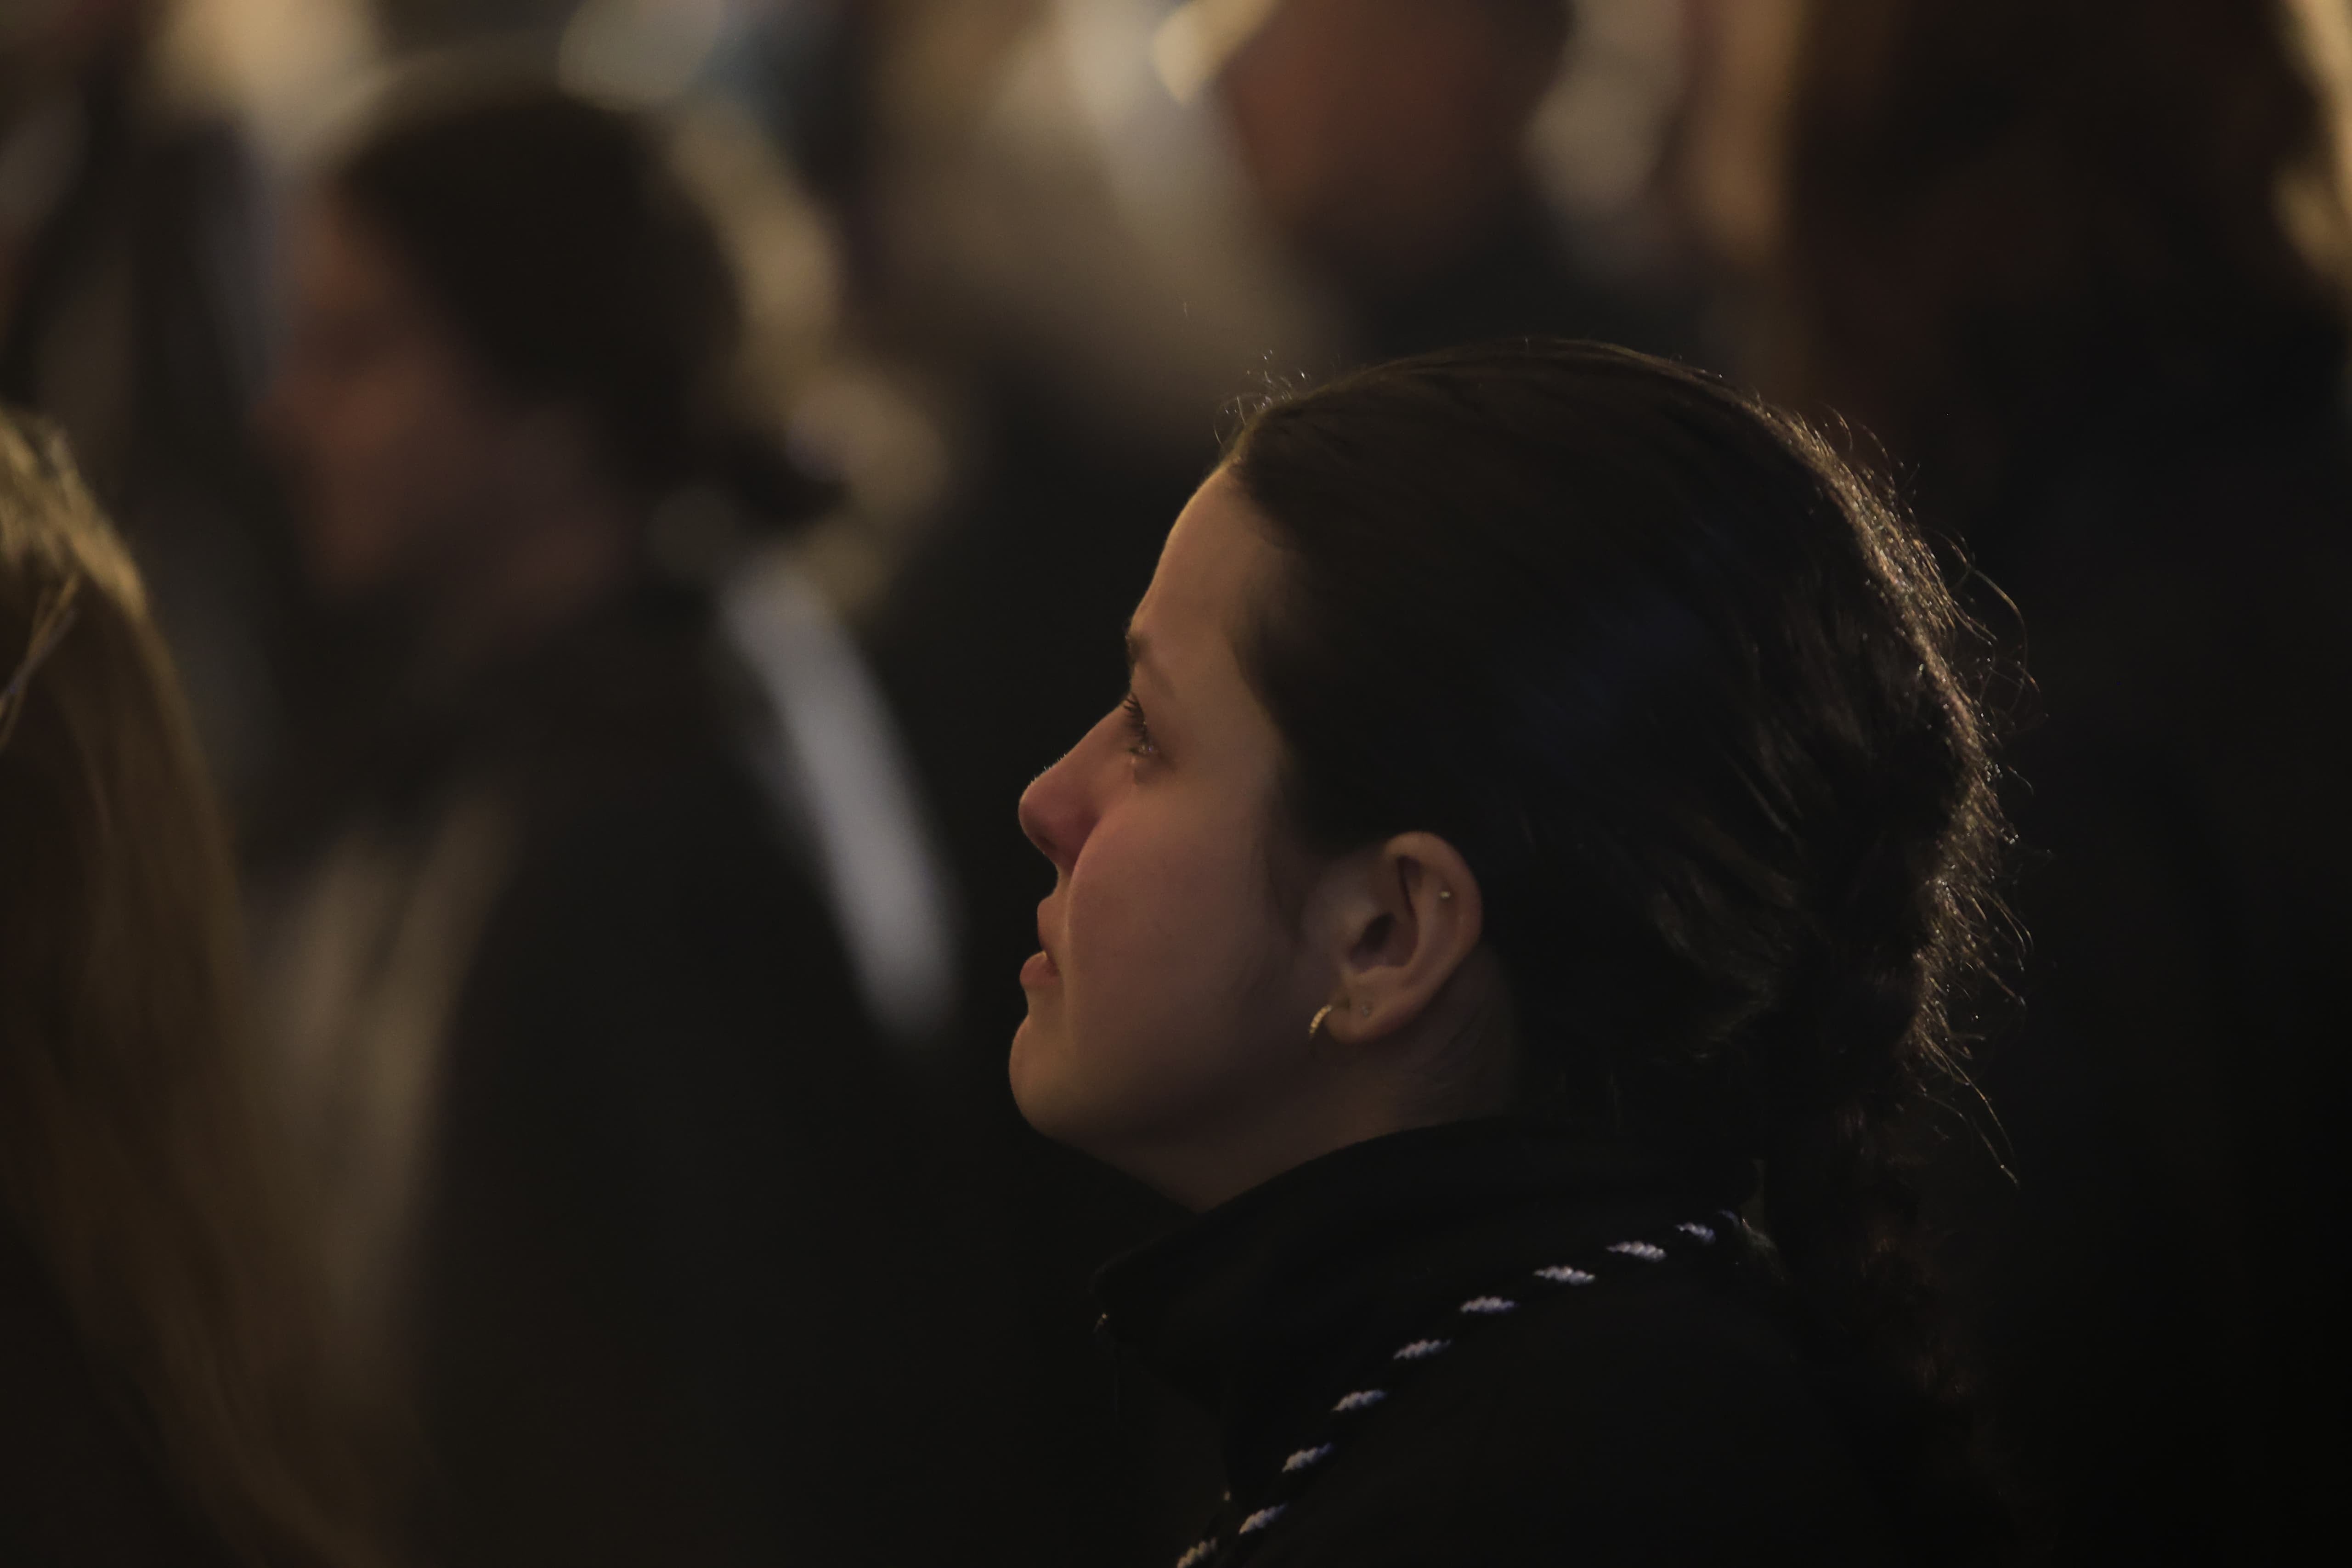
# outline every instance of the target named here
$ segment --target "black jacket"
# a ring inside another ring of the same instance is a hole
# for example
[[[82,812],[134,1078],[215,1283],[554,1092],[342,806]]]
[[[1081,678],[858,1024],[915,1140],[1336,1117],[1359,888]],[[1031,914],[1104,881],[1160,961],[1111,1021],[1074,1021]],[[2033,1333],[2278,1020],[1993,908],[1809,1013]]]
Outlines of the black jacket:
[[[1733,1215],[1751,1183],[1745,1167],[1669,1163],[1533,1124],[1487,1121],[1401,1133],[1339,1151],[1280,1176],[1106,1270],[1099,1282],[1110,1332],[1218,1416],[1232,1491],[1186,1566],[1245,1561],[1268,1568],[1308,1565],[1895,1563],[1915,1560],[1898,1539],[1836,1371],[1806,1355],[1785,1321],[1760,1244]]]
[[[406,1247],[403,1336],[433,1466],[429,1555],[446,1565],[561,1566],[965,1563],[971,1538],[1019,1542],[1044,1510],[1026,1497],[1019,1366],[994,1327],[1004,1298],[957,1118],[886,1051],[867,1023],[826,906],[740,752],[736,713],[685,606],[649,602],[597,622],[461,696],[400,713],[356,768],[367,787],[349,818],[386,838],[404,830],[428,842],[448,806],[488,790],[512,826],[506,866],[447,1015],[426,1168]]]

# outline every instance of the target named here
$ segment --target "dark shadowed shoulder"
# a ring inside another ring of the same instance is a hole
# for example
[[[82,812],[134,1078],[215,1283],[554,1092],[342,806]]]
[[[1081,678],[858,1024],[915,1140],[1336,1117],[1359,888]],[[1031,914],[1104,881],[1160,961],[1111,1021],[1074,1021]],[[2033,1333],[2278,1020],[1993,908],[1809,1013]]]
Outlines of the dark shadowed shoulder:
[[[821,893],[788,847],[751,773],[716,744],[573,784],[564,811],[528,824],[511,882],[478,952],[453,1046],[423,1300],[431,1415],[469,1563],[527,1563],[950,1562],[970,1538],[1010,1539],[1033,1510],[1017,1366],[1000,1321],[991,1211],[966,1163],[964,1124],[909,1074],[869,1026]]]
[[[1264,1568],[1327,1563],[1416,1565],[1658,1564],[1894,1564],[1912,1560],[1898,1546],[1855,1448],[1793,1343],[1761,1312],[1691,1280],[1667,1280],[1555,1298],[1458,1346],[1459,1357],[1402,1390],[1281,1522],[1255,1560]]]

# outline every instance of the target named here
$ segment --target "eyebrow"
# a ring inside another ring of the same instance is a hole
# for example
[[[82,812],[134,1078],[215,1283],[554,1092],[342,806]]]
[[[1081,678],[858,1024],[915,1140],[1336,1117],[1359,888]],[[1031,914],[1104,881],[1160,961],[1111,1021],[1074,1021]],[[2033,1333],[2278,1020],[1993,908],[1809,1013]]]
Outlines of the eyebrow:
[[[1130,676],[1140,667],[1150,661],[1150,651],[1149,640],[1130,625],[1125,635],[1124,641],[1128,665]]]

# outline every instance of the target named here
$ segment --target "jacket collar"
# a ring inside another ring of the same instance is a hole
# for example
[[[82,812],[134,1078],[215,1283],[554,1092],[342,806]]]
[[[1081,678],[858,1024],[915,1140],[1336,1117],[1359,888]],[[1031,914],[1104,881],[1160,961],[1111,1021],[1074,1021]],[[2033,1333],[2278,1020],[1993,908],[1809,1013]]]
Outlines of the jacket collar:
[[[1404,1131],[1344,1148],[1286,1172],[1109,1265],[1096,1281],[1108,1331],[1152,1370],[1218,1417],[1231,1484],[1247,1487],[1278,1468],[1282,1455],[1347,1383],[1455,1302],[1578,1252],[1745,1201],[1755,1181],[1747,1163],[1668,1154],[1600,1140],[1565,1126],[1498,1118]]]

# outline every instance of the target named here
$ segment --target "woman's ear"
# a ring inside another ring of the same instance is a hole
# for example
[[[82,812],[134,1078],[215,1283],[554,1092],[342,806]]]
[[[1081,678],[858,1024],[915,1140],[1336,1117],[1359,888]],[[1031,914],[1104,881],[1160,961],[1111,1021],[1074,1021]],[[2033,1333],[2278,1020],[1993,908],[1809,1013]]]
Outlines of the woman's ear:
[[[1369,1045],[1394,1037],[1419,1022],[1483,939],[1483,905],[1478,887],[1462,856],[1444,838],[1414,831],[1343,858],[1329,868],[1318,895],[1314,928],[1330,958],[1337,983],[1323,1031],[1341,1045]]]

